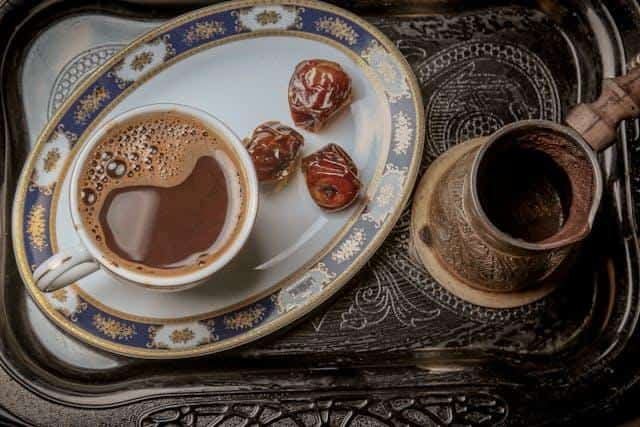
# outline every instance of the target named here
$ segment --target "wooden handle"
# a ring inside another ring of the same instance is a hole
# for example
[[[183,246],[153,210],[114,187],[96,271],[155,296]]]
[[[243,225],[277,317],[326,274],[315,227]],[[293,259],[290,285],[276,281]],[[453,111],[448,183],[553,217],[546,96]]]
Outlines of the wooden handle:
[[[640,112],[640,68],[634,68],[625,75],[604,81],[601,95],[595,102],[588,104],[579,104],[570,111],[566,120],[567,124],[576,130],[594,150],[599,151],[608,147],[615,139],[617,126],[622,120],[638,116]]]

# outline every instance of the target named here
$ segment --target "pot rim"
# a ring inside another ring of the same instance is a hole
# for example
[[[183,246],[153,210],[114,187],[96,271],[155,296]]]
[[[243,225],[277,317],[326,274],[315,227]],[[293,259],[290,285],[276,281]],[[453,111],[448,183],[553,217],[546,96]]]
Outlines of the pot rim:
[[[602,172],[596,153],[587,143],[581,135],[569,126],[545,120],[537,120],[523,120],[506,125],[488,137],[486,141],[480,148],[476,154],[472,164],[469,183],[472,206],[486,232],[491,236],[492,240],[500,242],[509,249],[519,253],[537,252],[564,247],[584,239],[590,232],[601,201],[603,186]],[[478,181],[479,167],[484,156],[494,143],[506,134],[527,127],[547,129],[560,134],[569,138],[580,147],[590,161],[594,181],[593,195],[586,225],[582,230],[575,235],[561,240],[544,243],[534,243],[516,238],[500,230],[489,219],[480,202],[477,185]]]

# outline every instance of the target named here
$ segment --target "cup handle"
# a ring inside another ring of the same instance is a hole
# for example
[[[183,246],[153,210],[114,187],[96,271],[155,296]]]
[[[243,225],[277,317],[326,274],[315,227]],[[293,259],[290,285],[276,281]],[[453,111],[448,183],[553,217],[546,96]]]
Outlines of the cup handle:
[[[52,292],[67,286],[84,277],[98,270],[99,266],[89,252],[82,246],[77,246],[72,248],[60,251],[39,265],[33,274],[36,285],[42,292]]]

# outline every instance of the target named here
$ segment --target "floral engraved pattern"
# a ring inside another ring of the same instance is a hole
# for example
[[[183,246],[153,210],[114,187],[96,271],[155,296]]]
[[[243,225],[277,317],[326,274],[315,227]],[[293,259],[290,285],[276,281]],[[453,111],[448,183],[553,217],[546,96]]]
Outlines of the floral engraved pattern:
[[[221,35],[227,32],[223,22],[217,21],[208,21],[206,22],[199,22],[189,28],[185,34],[184,39],[185,44],[189,45],[206,40],[209,40],[218,35]]]
[[[365,240],[365,231],[361,228],[356,228],[350,235],[331,256],[332,260],[340,264],[351,259],[361,251]]]
[[[103,334],[115,340],[129,340],[137,333],[134,325],[118,321],[114,319],[103,316],[100,314],[95,314],[92,319],[92,323],[95,328]]]
[[[40,251],[44,250],[48,245],[46,235],[45,236],[46,229],[45,218],[46,210],[42,204],[36,203],[31,208],[27,217],[27,226],[26,230],[30,244]]]
[[[136,55],[133,59],[131,63],[131,68],[136,71],[141,71],[144,67],[152,62],[154,54],[150,51],[145,51]]]
[[[453,426],[486,427],[503,425],[508,415],[508,405],[502,397],[483,391],[468,390],[455,392],[444,390],[440,391],[418,392],[407,390],[402,392],[394,391],[381,394],[374,398],[365,397],[361,394],[341,395],[335,398],[291,398],[252,400],[218,400],[209,399],[191,404],[180,402],[159,406],[142,415],[137,425],[144,427],[188,426],[193,427],[220,426],[252,426],[309,427],[330,426],[353,427],[359,426],[380,427],[407,426],[427,426],[440,427]]]
[[[224,323],[227,328],[234,330],[241,330],[251,328],[260,322],[264,317],[266,309],[261,305],[256,303],[256,305],[241,311],[228,315],[224,317]]]
[[[94,90],[79,101],[74,114],[74,119],[77,124],[82,124],[86,123],[90,116],[100,109],[110,97],[110,93],[104,86],[98,86],[93,89]]]
[[[170,336],[171,343],[186,343],[190,341],[195,337],[195,333],[190,329],[184,328],[182,329],[177,329],[172,332]]]
[[[340,325],[340,330],[360,330],[384,322],[388,317],[395,318],[402,326],[414,328],[426,326],[432,320],[438,317],[441,312],[439,308],[426,308],[411,301],[401,289],[392,269],[379,261],[374,268],[370,266],[369,270],[373,273],[375,286],[362,288],[357,291],[354,301],[346,312],[342,313],[342,321]]]
[[[315,21],[315,27],[317,31],[321,31],[332,36],[338,40],[342,41],[351,46],[355,45],[358,41],[359,37],[358,33],[348,24],[342,19],[335,17],[325,17]]]
[[[398,155],[403,155],[407,154],[407,151],[411,144],[413,136],[414,129],[412,125],[411,120],[402,110],[394,116],[394,134],[393,141],[394,143],[393,152]]]
[[[267,25],[272,25],[277,23],[281,19],[281,15],[277,11],[273,10],[264,10],[264,11],[256,15],[256,20],[259,24],[264,26]]]

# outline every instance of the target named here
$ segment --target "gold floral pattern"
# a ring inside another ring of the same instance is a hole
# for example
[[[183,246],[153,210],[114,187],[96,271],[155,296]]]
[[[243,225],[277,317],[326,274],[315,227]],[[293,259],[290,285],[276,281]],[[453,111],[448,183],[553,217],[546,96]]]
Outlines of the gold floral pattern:
[[[263,319],[266,310],[262,305],[257,304],[249,308],[224,317],[224,323],[226,327],[233,330],[246,329],[251,328]]]
[[[67,290],[63,288],[51,293],[51,297],[55,300],[61,303],[65,303],[68,299],[68,295]]]
[[[302,21],[301,14],[305,9],[300,7],[279,5],[259,5],[257,6],[248,8],[241,10],[232,11],[232,15],[236,17],[235,28],[235,33],[240,33],[246,31],[259,31],[267,29],[302,29]]]
[[[141,71],[144,67],[152,62],[154,54],[150,51],[144,51],[137,55],[133,58],[130,65],[133,70],[137,71]]]
[[[113,339],[123,340],[128,340],[138,333],[137,332],[134,325],[124,323],[108,317],[103,316],[100,314],[95,314],[92,319],[92,323],[95,328],[103,334]]]
[[[46,211],[43,205],[39,203],[35,203],[31,208],[27,217],[27,226],[26,231],[30,244],[40,251],[44,250],[48,245],[46,235],[45,236],[46,228],[45,217]]]
[[[271,10],[266,10],[256,15],[256,21],[261,25],[271,25],[276,24],[280,20],[281,16],[277,11]]]
[[[77,107],[74,113],[74,119],[77,124],[83,124],[87,121],[91,114],[95,113],[100,108],[104,105],[105,101],[110,98],[110,94],[108,90],[102,86],[97,86],[91,93],[80,99]]]
[[[402,110],[394,116],[394,143],[393,152],[398,155],[403,155],[407,153],[407,150],[411,144],[414,131],[410,119]]]
[[[61,156],[58,148],[53,148],[49,150],[43,160],[43,168],[45,172],[51,172],[56,166]]]
[[[357,253],[361,251],[365,238],[365,231],[361,228],[356,228],[351,234],[339,247],[331,256],[332,260],[339,264],[349,260],[354,257]]]
[[[315,21],[315,26],[316,30],[329,34],[338,40],[342,41],[352,46],[358,42],[359,36],[358,34],[351,26],[341,19],[336,17],[325,17]]]
[[[199,22],[189,28],[185,34],[184,38],[184,42],[188,45],[201,41],[210,39],[217,35],[225,34],[226,30],[223,22],[219,21],[208,21],[206,22]]]
[[[191,329],[187,328],[177,329],[172,332],[169,338],[173,344],[180,343],[184,344],[190,341],[195,337],[195,333]]]

